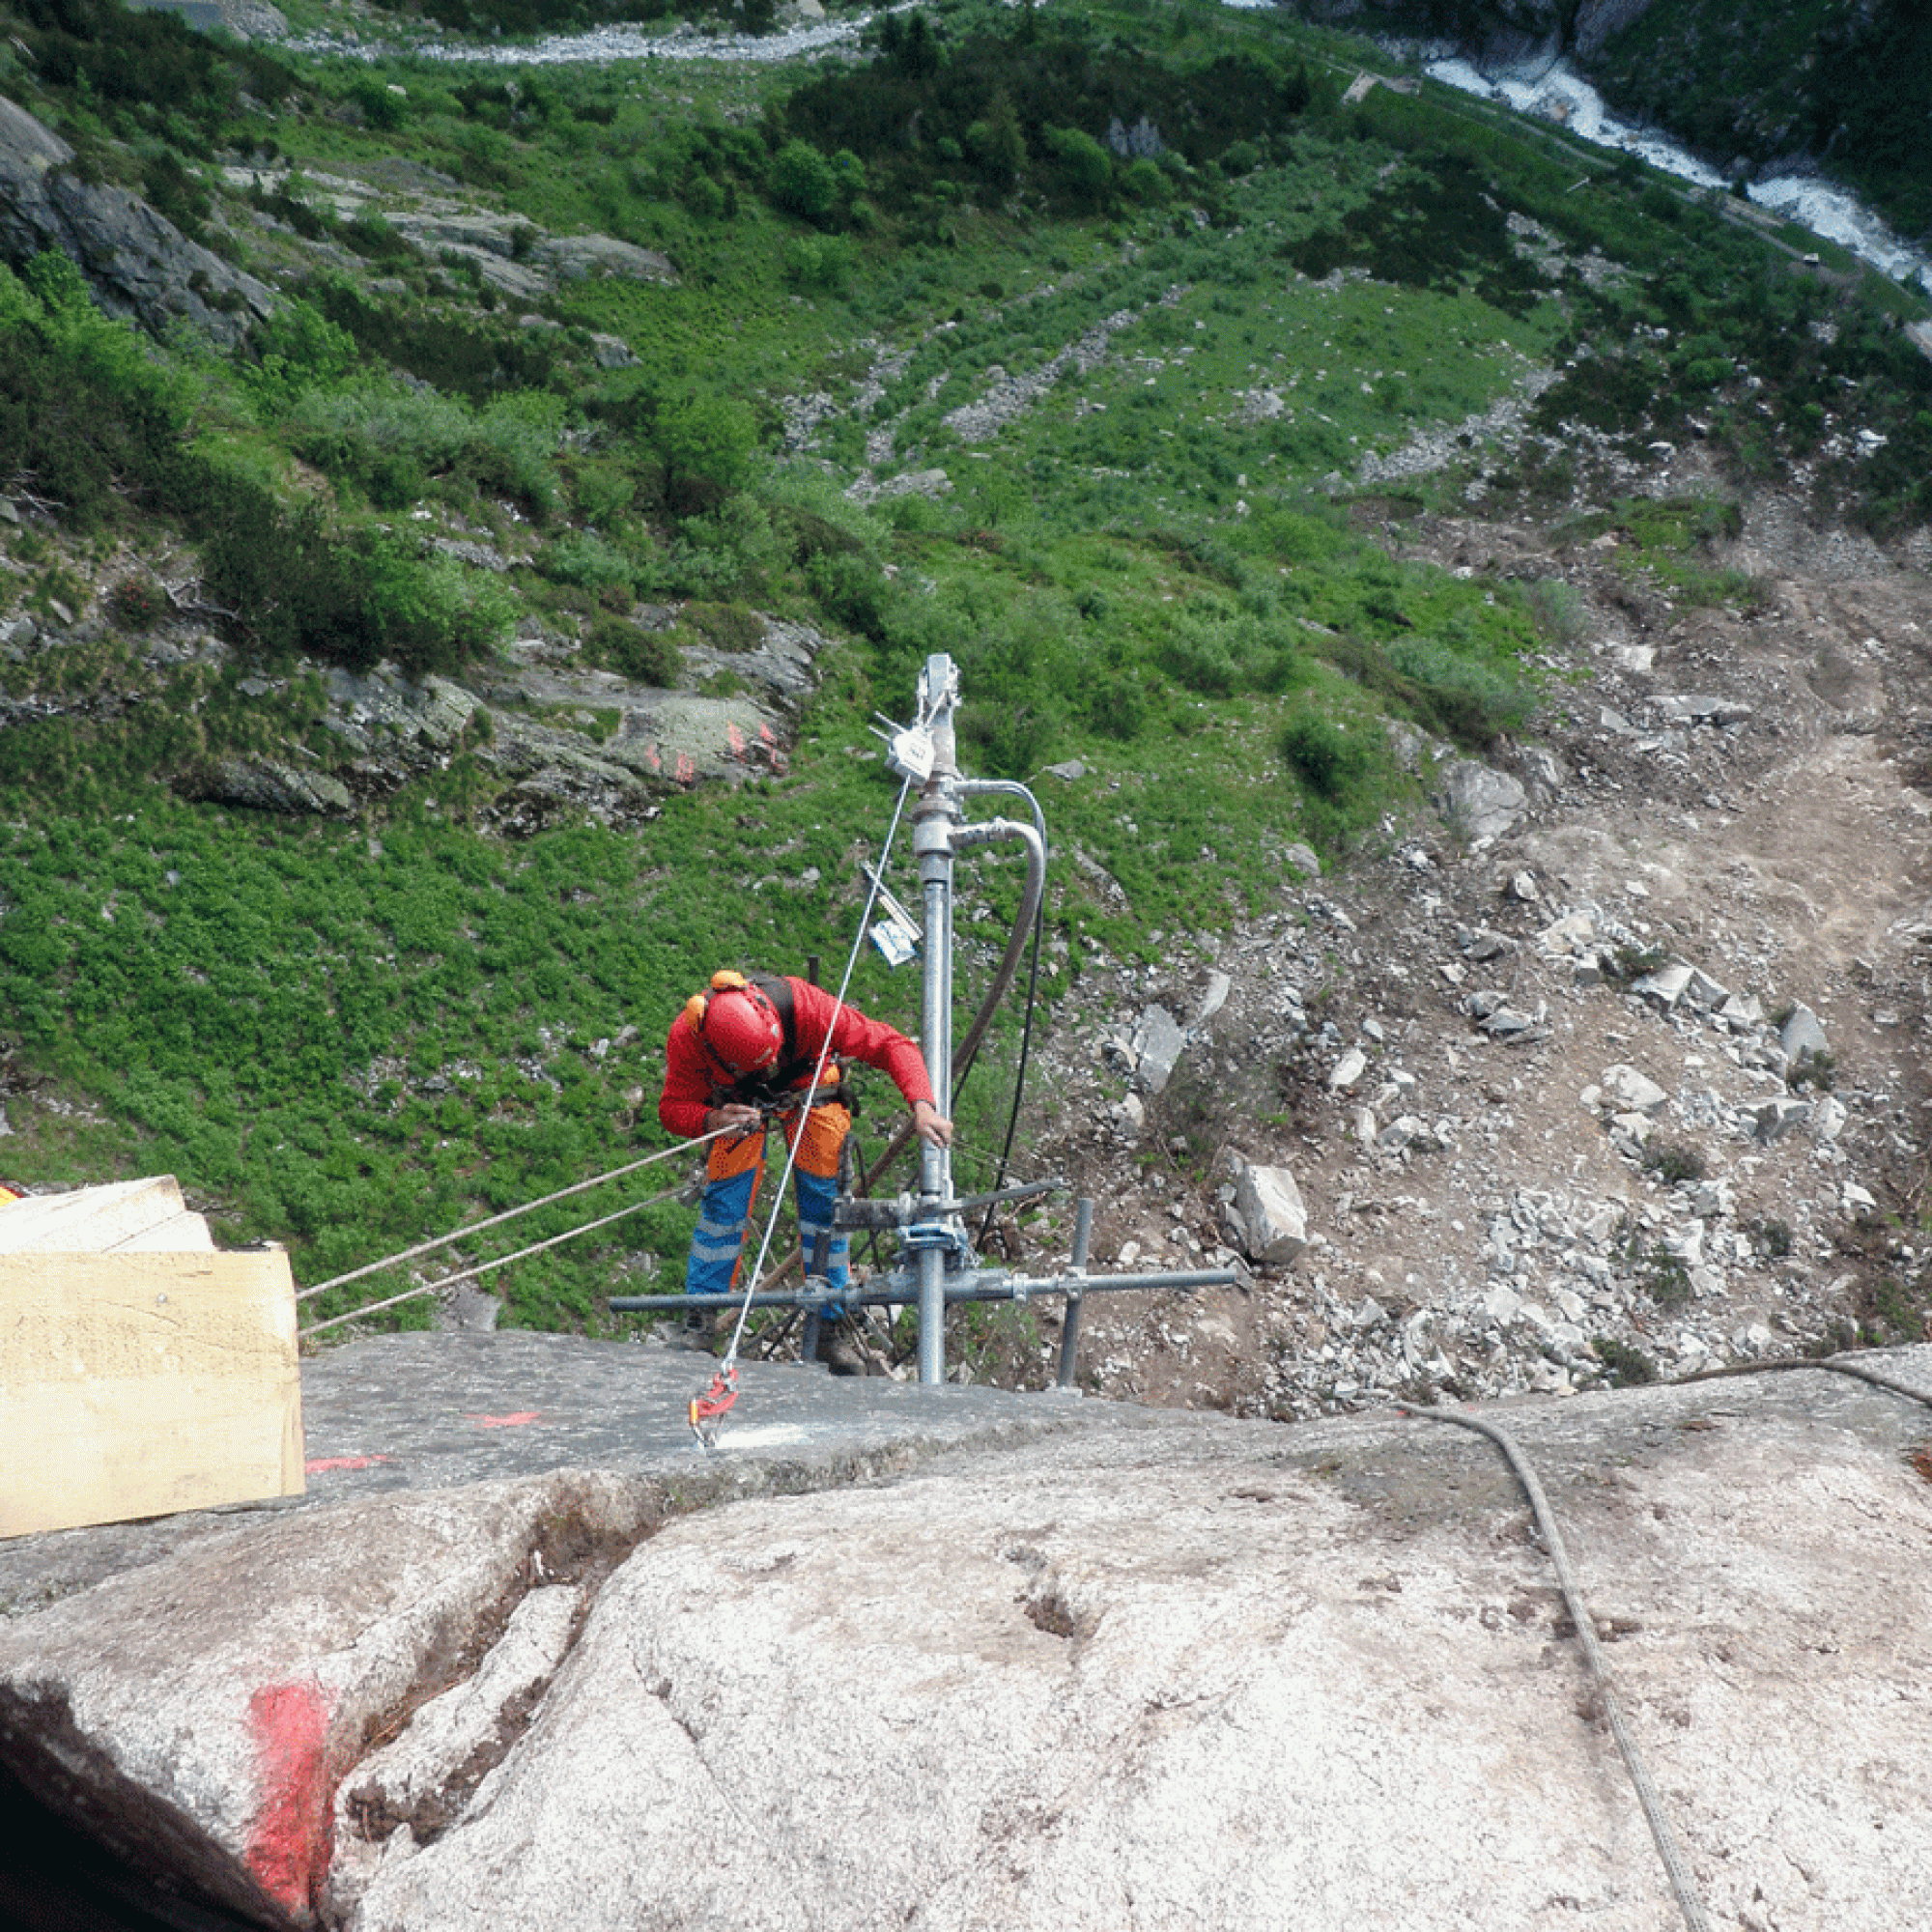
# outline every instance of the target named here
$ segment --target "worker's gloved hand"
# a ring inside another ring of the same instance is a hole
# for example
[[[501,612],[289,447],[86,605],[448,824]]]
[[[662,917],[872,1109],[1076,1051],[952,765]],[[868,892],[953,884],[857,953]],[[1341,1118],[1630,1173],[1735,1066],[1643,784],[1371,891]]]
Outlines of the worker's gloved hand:
[[[932,1102],[919,1101],[913,1106],[913,1120],[915,1131],[922,1140],[934,1147],[945,1148],[952,1146],[954,1130],[952,1122],[941,1116]]]
[[[713,1133],[735,1127],[741,1134],[758,1131],[761,1123],[761,1115],[756,1107],[739,1103],[733,1103],[711,1109],[705,1117],[706,1133]]]

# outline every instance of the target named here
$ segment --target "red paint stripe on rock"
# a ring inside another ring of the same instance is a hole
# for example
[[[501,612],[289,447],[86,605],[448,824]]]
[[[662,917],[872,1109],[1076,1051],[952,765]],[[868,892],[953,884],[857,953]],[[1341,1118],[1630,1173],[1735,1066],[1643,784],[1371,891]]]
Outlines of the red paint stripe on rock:
[[[321,1691],[312,1683],[263,1686],[251,1697],[249,1714],[263,1798],[245,1861],[263,1889],[292,1913],[306,1915],[320,1890],[331,1850],[329,1789],[324,1757],[327,1716]]]

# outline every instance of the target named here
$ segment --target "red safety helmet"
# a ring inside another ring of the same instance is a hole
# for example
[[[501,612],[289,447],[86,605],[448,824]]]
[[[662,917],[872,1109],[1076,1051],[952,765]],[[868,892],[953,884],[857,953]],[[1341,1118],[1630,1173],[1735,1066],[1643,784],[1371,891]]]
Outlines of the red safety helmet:
[[[783,1027],[775,1006],[758,986],[748,983],[713,993],[706,1004],[699,1031],[711,1054],[740,1077],[767,1069],[777,1062],[783,1048]]]

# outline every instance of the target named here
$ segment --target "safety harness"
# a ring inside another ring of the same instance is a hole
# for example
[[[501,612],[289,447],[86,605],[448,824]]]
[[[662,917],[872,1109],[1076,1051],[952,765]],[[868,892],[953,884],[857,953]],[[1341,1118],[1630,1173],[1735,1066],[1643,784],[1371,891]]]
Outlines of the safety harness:
[[[767,1113],[787,1112],[801,1105],[820,1105],[836,1099],[856,1115],[858,1110],[838,1061],[827,1057],[817,1084],[809,1094],[800,1092],[798,1086],[818,1068],[818,1055],[801,1051],[798,1041],[796,1005],[790,982],[783,978],[725,970],[714,973],[706,990],[693,996],[684,1009],[716,1078],[710,1096],[710,1105],[742,1104],[754,1106]],[[772,1066],[742,1076],[724,1065],[705,1037],[704,1021],[713,995],[756,987],[778,1013],[784,1040],[780,1058]]]

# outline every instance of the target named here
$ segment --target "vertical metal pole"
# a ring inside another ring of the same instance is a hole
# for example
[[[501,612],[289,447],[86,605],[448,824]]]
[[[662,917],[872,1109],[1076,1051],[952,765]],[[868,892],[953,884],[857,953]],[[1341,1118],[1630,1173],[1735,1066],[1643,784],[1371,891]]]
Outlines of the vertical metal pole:
[[[950,658],[938,653],[928,660],[922,677],[922,712],[928,717],[934,753],[933,769],[915,812],[915,842],[923,891],[924,923],[922,1045],[938,1110],[948,1119],[952,1112],[952,909],[953,832],[962,815],[957,797],[956,732],[957,673]],[[945,1380],[945,1253],[930,1242],[917,1252],[919,1321],[917,1358],[919,1382],[937,1384]],[[924,1202],[951,1200],[950,1151],[921,1143],[921,1194]]]
[[[1079,1286],[1070,1286],[1065,1296],[1058,1368],[1058,1386],[1064,1389],[1073,1387],[1075,1375],[1083,1299]],[[1092,1197],[1082,1197],[1076,1205],[1076,1222],[1070,1264],[1071,1273],[1077,1277],[1086,1273],[1094,1208]]]

